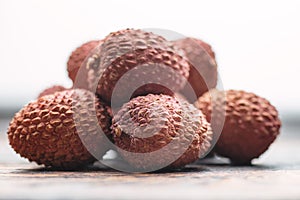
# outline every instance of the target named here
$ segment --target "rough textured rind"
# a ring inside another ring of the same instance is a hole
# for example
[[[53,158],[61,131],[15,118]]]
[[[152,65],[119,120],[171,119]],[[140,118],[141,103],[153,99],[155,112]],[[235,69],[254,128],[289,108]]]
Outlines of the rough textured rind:
[[[210,45],[199,39],[187,37],[187,38],[177,40],[173,42],[176,46],[184,51],[185,55],[191,64],[190,72],[189,75],[188,82],[193,89],[193,91],[186,85],[180,92],[191,102],[193,102],[204,93],[210,89],[216,87],[217,83],[218,76],[217,71],[217,64],[215,58],[215,54],[212,49]]]
[[[209,149],[212,134],[210,126],[201,112],[191,104],[183,100],[177,99],[167,95],[160,95],[148,94],[150,95],[137,97],[124,105],[113,118],[112,132],[114,137],[115,145],[121,149],[120,154],[134,167],[138,169],[158,169],[167,167],[170,168],[178,168],[195,161]],[[140,157],[130,154],[133,153],[141,153]],[[162,150],[156,155],[151,153]]]
[[[195,104],[207,117],[210,122],[212,109],[211,97],[215,97],[216,101],[214,104],[215,107],[220,107],[225,105],[226,114],[224,127],[220,137],[214,149],[217,154],[230,158],[233,163],[238,164],[250,164],[252,159],[257,158],[268,149],[271,144],[276,138],[279,133],[281,123],[276,108],[271,105],[269,101],[254,94],[243,91],[232,90],[226,91],[226,103],[224,98],[216,98],[219,96],[223,95],[223,92],[213,90],[201,96]],[[217,116],[214,120],[218,121]]]
[[[91,92],[79,89],[57,92],[52,95],[46,95],[28,104],[16,114],[10,123],[8,130],[8,138],[13,149],[23,157],[40,164],[57,168],[72,169],[84,166],[95,161],[95,158],[90,154],[82,143],[80,137],[91,144],[91,148],[95,148],[100,155],[106,153],[106,144],[103,143],[104,134],[100,130],[102,129],[106,135],[110,133],[111,118],[107,112],[107,107],[98,100]]]
[[[58,92],[63,91],[68,89],[64,87],[59,85],[54,85],[54,86],[47,88],[39,94],[38,98],[39,98],[46,95],[53,94],[56,92]]]
[[[86,68],[89,68],[89,65],[99,67],[95,70],[96,74],[90,74],[93,81],[93,83],[89,88],[94,88],[99,96],[108,103],[110,104],[112,93],[116,84],[125,73],[130,71],[133,73],[129,82],[120,85],[119,93],[115,97],[120,106],[128,100],[128,93],[132,88],[134,83],[141,82],[145,79],[153,80],[154,84],[145,84],[145,86],[141,87],[130,96],[133,97],[152,93],[156,94],[163,93],[169,94],[177,91],[184,86],[189,74],[190,65],[183,56],[183,53],[162,37],[152,33],[139,30],[127,29],[112,33],[105,38],[100,50],[91,56]],[[168,87],[163,87],[155,83],[164,78],[164,84]],[[143,70],[138,70],[139,66],[147,66],[150,70],[146,72]],[[153,68],[158,65],[160,66],[155,69]],[[131,69],[137,69],[136,71]]]
[[[68,74],[70,78],[73,82],[74,83],[77,76],[77,74],[84,61],[86,58],[91,52],[94,49],[98,46],[101,45],[102,41],[100,40],[93,40],[83,44],[72,52],[67,63],[67,68]],[[80,72],[82,73],[80,77],[83,80],[77,81],[77,87],[87,87],[88,73],[88,71],[86,70],[81,70]],[[80,86],[79,84],[80,81]]]

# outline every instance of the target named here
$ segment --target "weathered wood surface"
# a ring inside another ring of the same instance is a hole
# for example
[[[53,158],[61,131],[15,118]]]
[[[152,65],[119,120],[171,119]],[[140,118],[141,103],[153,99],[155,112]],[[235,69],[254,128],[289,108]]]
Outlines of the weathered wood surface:
[[[300,136],[297,135],[298,127],[292,127],[288,129],[284,128],[281,136],[266,154],[262,158],[255,162],[255,166],[249,167],[235,167],[224,164],[205,164],[197,164],[191,165],[180,171],[142,174],[128,174],[107,169],[100,167],[95,167],[80,171],[75,172],[53,171],[46,170],[19,157],[9,148],[5,133],[0,135],[0,199],[300,199]],[[5,127],[1,127],[1,133],[5,131]]]

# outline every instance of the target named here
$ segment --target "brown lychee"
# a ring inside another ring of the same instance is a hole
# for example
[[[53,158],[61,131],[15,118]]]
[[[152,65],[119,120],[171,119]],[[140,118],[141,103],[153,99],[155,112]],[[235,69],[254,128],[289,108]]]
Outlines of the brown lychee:
[[[65,169],[72,169],[84,166],[88,164],[92,163],[96,160],[87,149],[83,143],[90,145],[88,149],[94,149],[98,157],[102,155],[107,151],[107,147],[104,141],[106,134],[110,134],[110,128],[111,120],[110,116],[107,112],[106,106],[92,93],[88,91],[80,89],[74,89],[72,90],[67,90],[44,96],[28,104],[16,114],[10,123],[8,130],[8,136],[10,144],[15,151],[23,157],[31,161],[48,166]]]
[[[83,44],[74,50],[71,54],[67,63],[67,68],[68,74],[73,83],[76,81],[77,75],[77,74],[79,70],[86,58],[91,52],[94,49],[98,46],[101,45],[102,41],[100,40],[93,40]],[[80,78],[82,80],[77,80],[77,87],[84,88],[86,88],[88,83],[88,70],[81,70],[80,73],[81,73]]]
[[[58,92],[63,91],[68,89],[63,86],[59,85],[55,85],[53,86],[52,86],[48,88],[47,88],[40,93],[38,97],[39,98],[46,95],[53,94],[56,92]]]
[[[105,101],[110,104],[112,99],[119,106],[126,102],[131,98],[141,95],[146,95],[150,93],[157,94],[172,94],[185,86],[189,73],[190,65],[183,56],[182,52],[172,45],[173,44],[162,37],[153,33],[141,30],[127,29],[112,33],[105,38],[98,52],[89,56],[86,68],[96,68],[91,88],[95,89],[97,94]]]
[[[134,170],[151,171],[163,168],[179,168],[195,161],[209,149],[212,134],[210,126],[201,112],[191,104],[186,101],[166,95],[159,95],[149,94],[146,96],[141,96],[134,98],[123,106],[113,118],[112,131],[115,143],[120,153],[127,162],[131,164]]]
[[[252,93],[236,90],[225,91],[225,98],[223,98],[224,93],[222,91],[214,90],[206,93],[201,97],[198,100],[195,104],[207,117],[210,122],[213,116],[217,124],[222,120],[216,112],[216,116],[212,115],[212,109],[217,109],[221,110],[220,107],[225,107],[225,123],[220,137],[214,149],[217,154],[231,159],[232,163],[237,164],[250,164],[252,159],[257,158],[267,150],[279,133],[281,123],[276,108],[270,104],[267,100]],[[212,105],[212,97],[216,101],[213,103],[214,107]]]
[[[174,45],[183,50],[188,60],[191,64],[189,75],[188,82],[190,86],[188,84],[180,91],[190,102],[194,102],[199,97],[210,89],[216,87],[217,83],[218,76],[217,69],[217,65],[214,52],[209,44],[199,39],[188,37],[174,41],[173,40]]]

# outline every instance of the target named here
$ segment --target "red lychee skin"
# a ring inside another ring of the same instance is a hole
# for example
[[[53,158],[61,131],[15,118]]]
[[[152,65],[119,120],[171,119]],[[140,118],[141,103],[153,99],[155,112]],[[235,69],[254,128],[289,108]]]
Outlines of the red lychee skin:
[[[222,156],[230,158],[233,164],[244,165],[251,164],[251,160],[258,157],[265,152],[276,138],[279,133],[281,123],[276,108],[270,104],[267,100],[252,93],[236,90],[230,90],[225,93],[225,98],[222,97],[224,93],[216,90],[211,90],[198,99],[195,105],[197,107],[206,115],[209,122],[211,121],[212,104],[211,100],[212,96],[215,100],[214,104],[214,109],[222,110],[223,105],[226,111],[225,114],[225,123],[220,137],[214,149],[216,153]],[[216,123],[221,120],[217,116],[213,116]]]
[[[217,71],[217,66],[215,56],[215,54],[210,45],[199,39],[187,37],[187,38],[177,40],[172,42],[178,47],[182,49],[185,53],[185,55],[191,64],[190,72],[189,74],[188,83],[192,86],[192,91],[187,84],[180,92],[191,102],[193,102],[204,93],[210,89],[216,87],[217,83],[218,76]]]
[[[189,74],[190,65],[181,54],[182,52],[174,47],[171,43],[162,37],[149,32],[139,30],[127,29],[112,33],[105,38],[100,50],[98,54],[90,56],[92,61],[87,63],[95,67],[95,63],[98,63],[98,68],[95,72],[94,77],[94,84],[90,87],[95,89],[97,94],[105,101],[109,104],[111,103],[112,94],[116,85],[123,75],[128,72],[136,72],[137,76],[133,75],[129,77],[127,82],[122,83],[118,92],[114,97],[119,107],[120,106],[129,100],[128,94],[134,86],[135,83],[141,82],[145,79],[150,80],[155,84],[144,84],[131,94],[130,98],[142,95],[146,95],[150,93],[157,94],[172,94],[180,89],[184,86]],[[165,80],[162,82],[168,86],[165,87],[156,83],[161,80]],[[137,69],[141,66],[147,66],[148,71]]]
[[[47,88],[40,93],[38,97],[39,98],[46,95],[55,94],[53,93],[63,91],[68,89],[64,87],[59,85],[55,85],[53,86],[52,86],[48,88]]]
[[[127,162],[137,169],[150,170],[156,170],[162,168],[179,168],[195,161],[209,149],[212,135],[211,129],[204,116],[201,112],[191,104],[186,101],[166,95],[159,95],[149,94],[145,96],[136,97],[124,105],[113,118],[112,132],[114,137],[115,145],[121,149],[120,153]],[[155,155],[148,154],[156,151],[160,151],[163,147],[167,149]],[[177,142],[176,145],[168,149],[168,145],[172,142]],[[130,154],[131,152],[143,154],[140,156]],[[165,163],[167,159],[171,163]]]
[[[105,105],[89,91],[77,89],[67,90],[44,96],[28,104],[16,114],[10,123],[8,130],[8,136],[10,144],[15,151],[23,157],[38,164],[61,169],[74,169],[82,167],[92,163],[96,160],[88,151],[81,141],[84,141],[90,145],[89,148],[97,151],[97,157],[103,155],[107,150],[107,145],[104,141],[104,136],[103,131],[106,135],[110,134],[111,117],[108,113]]]
[[[102,40],[93,40],[83,44],[79,47],[74,50],[71,54],[67,63],[67,68],[68,74],[70,78],[73,82],[74,83],[76,79],[78,71],[83,64],[86,58],[91,52],[94,49],[102,43]],[[80,77],[83,80],[77,81],[77,87],[81,87],[85,88],[87,84],[88,74],[87,76],[88,72],[87,70],[81,70],[81,74],[82,73]],[[78,84],[80,81],[80,85]]]

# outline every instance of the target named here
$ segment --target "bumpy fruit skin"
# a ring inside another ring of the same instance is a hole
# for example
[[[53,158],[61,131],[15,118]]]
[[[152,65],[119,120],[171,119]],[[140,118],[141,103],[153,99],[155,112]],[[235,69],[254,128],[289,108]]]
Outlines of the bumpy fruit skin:
[[[59,85],[54,85],[54,86],[47,88],[39,94],[38,98],[39,98],[46,95],[53,94],[56,92],[58,92],[63,91],[68,89],[64,87]]]
[[[67,63],[67,68],[68,74],[70,78],[73,82],[74,83],[76,79],[79,70],[83,64],[86,58],[91,52],[94,49],[98,46],[101,45],[102,41],[100,40],[93,40],[83,44],[72,52]],[[88,78],[88,71],[86,70],[81,70],[80,72],[82,73],[80,77],[79,78],[83,80],[77,81],[77,86],[80,87],[86,87]],[[80,82],[80,86],[79,84]]]
[[[118,85],[118,91],[114,97],[118,106],[120,106],[124,103],[129,101],[130,98],[151,93],[156,94],[172,94],[182,88],[185,84],[189,74],[190,65],[183,56],[183,52],[173,46],[173,44],[162,37],[152,33],[139,30],[127,29],[112,33],[105,38],[100,50],[91,56],[87,63],[89,69],[89,65],[98,67],[95,71],[96,73],[92,75],[94,81],[91,87],[95,89],[97,94],[110,105],[113,91],[116,85],[123,75],[128,72],[133,73],[124,78],[122,84]],[[131,91],[132,88],[136,88],[138,90]],[[140,66],[146,66],[142,70]],[[161,83],[165,84],[163,87]]]
[[[209,149],[212,134],[210,125],[206,120],[203,114],[191,104],[183,100],[166,95],[161,95],[148,94],[150,95],[137,97],[124,105],[113,118],[112,132],[116,146],[120,148],[119,151],[123,158],[135,168],[150,171],[165,168],[179,168],[195,161]],[[131,154],[133,153],[138,153],[141,155]]]
[[[276,138],[279,133],[281,123],[276,108],[270,104],[270,102],[265,99],[254,94],[243,91],[233,90],[226,91],[225,96],[227,98],[222,98],[223,92],[215,90],[206,93],[201,97],[198,100],[195,104],[207,117],[208,121],[211,121],[212,106],[211,97],[215,98],[214,107],[220,110],[223,105],[225,110],[225,123],[220,137],[215,147],[215,152],[222,156],[230,158],[233,164],[244,165],[251,164],[251,160],[258,157],[268,149],[271,144]],[[218,116],[214,116],[214,120],[219,121]]]
[[[80,138],[84,138],[84,141],[89,142],[92,148],[96,150],[99,155],[103,155],[107,150],[106,144],[103,142],[105,136],[100,130],[102,129],[105,134],[109,134],[111,121],[110,115],[107,112],[106,106],[99,101],[91,92],[80,89],[76,89],[57,92],[52,95],[46,95],[28,104],[16,114],[10,123],[8,130],[8,136],[10,144],[15,151],[25,158],[36,163],[56,168],[69,169],[74,169],[82,167],[95,161],[95,158],[87,151]]]
[[[185,55],[191,64],[191,66],[188,81],[192,88],[192,90],[186,85],[180,92],[191,102],[195,102],[197,97],[199,97],[210,89],[216,87],[217,83],[218,74],[217,73],[217,66],[216,62],[215,55],[210,45],[199,39],[187,37],[187,38],[177,40],[172,42],[178,47],[182,49],[185,53]]]

